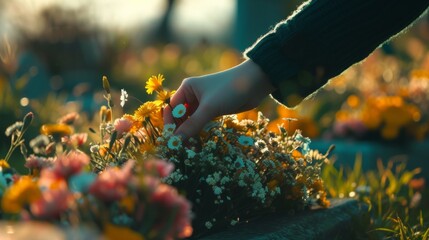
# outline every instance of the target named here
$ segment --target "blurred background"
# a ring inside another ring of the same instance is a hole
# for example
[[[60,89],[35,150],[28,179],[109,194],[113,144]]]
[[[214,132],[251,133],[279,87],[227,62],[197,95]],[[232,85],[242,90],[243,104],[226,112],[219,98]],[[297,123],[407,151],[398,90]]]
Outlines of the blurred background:
[[[81,127],[86,130],[98,120],[95,116],[104,100],[101,84],[102,75],[106,75],[110,80],[114,97],[119,99],[120,89],[125,89],[132,96],[142,101],[149,100],[143,85],[149,76],[160,73],[165,75],[167,87],[176,88],[184,78],[224,70],[243,61],[241,52],[281,20],[287,17],[303,1],[295,0],[286,1],[276,0],[132,0],[116,1],[112,0],[72,1],[48,0],[0,0],[0,129],[5,129],[29,111],[35,111],[36,117],[32,134],[37,135],[40,124],[53,122],[66,113],[76,111],[81,113]],[[289,130],[302,129],[305,135],[312,138],[314,147],[324,151],[333,143],[337,146],[335,151],[338,161],[353,161],[357,153],[363,153],[364,167],[375,167],[375,159],[400,156],[409,160],[412,166],[428,166],[429,158],[428,144],[429,125],[429,18],[426,14],[408,31],[382,47],[360,64],[354,66],[336,78],[312,100],[303,103],[298,109],[290,110],[278,106],[268,99],[258,109],[272,120],[270,129],[277,132],[277,124],[287,124]],[[116,108],[117,117],[123,112],[132,112],[140,103],[131,99],[124,109]],[[9,139],[1,134],[0,157],[7,150]],[[296,118],[300,120],[289,123],[283,118]],[[254,114],[250,112],[245,117],[253,118]]]

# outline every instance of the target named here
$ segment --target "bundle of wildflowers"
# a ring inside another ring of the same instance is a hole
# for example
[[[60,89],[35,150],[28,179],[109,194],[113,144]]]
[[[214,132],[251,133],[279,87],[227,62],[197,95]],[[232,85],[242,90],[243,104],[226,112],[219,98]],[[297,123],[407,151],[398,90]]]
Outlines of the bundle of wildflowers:
[[[165,90],[162,85],[163,75],[152,76],[147,82],[146,87],[148,94],[157,93],[157,100],[143,104],[131,115],[122,116],[121,121],[131,121],[123,134],[131,134],[136,138],[134,148],[140,154],[148,154],[167,160],[175,165],[175,170],[162,181],[176,187],[192,202],[195,217],[193,226],[197,234],[245,221],[251,218],[268,212],[282,210],[291,211],[304,209],[315,202],[324,207],[329,206],[322,180],[320,176],[321,166],[327,160],[327,156],[309,148],[310,139],[302,136],[299,130],[291,133],[280,123],[277,134],[268,129],[269,120],[260,113],[257,120],[238,120],[236,115],[223,116],[208,123],[198,137],[185,140],[175,134],[175,128],[189,116],[186,103],[171,106],[168,99],[175,93]],[[170,105],[175,123],[163,124],[162,119],[163,108]],[[294,119],[285,119],[283,123],[286,125]]]
[[[41,135],[30,141],[31,153],[26,149],[22,136],[28,125],[25,121],[14,125],[7,131],[12,137],[11,151],[19,147],[27,160],[25,165],[29,170],[29,175],[19,176],[9,165],[10,153],[2,163],[2,218],[43,220],[61,225],[74,226],[85,224],[93,226],[108,237],[121,236],[143,237],[147,239],[172,239],[190,236],[195,229],[196,236],[212,230],[246,221],[259,215],[274,211],[292,211],[304,209],[316,202],[323,207],[329,206],[320,172],[321,165],[327,160],[327,156],[309,148],[310,139],[303,136],[299,130],[292,133],[280,123],[277,133],[268,129],[269,120],[260,113],[257,120],[244,119],[240,121],[236,115],[223,116],[208,123],[199,136],[185,140],[174,134],[177,126],[189,116],[186,102],[172,107],[169,100],[175,92],[163,89],[164,76],[159,75],[150,77],[146,85],[147,93],[157,95],[157,100],[142,103],[133,113],[114,118],[112,110],[113,102],[108,80],[104,76],[103,83],[107,105],[100,107],[99,128],[90,128],[92,139],[86,153],[82,150],[89,136],[85,133],[76,133],[73,125],[79,114],[73,113],[65,116],[56,123],[43,125],[41,129]],[[175,123],[163,124],[163,111],[166,106],[171,107]],[[128,101],[128,93],[122,89],[120,100],[121,107]],[[194,220],[191,228],[191,205],[179,192],[191,201]],[[285,119],[283,124],[287,125],[293,119]]]
[[[192,234],[191,220],[191,205],[175,188],[162,182],[162,178],[166,177],[174,168],[173,164],[157,159],[142,159],[135,149],[139,137],[131,137],[130,129],[126,129],[128,134],[124,135],[120,128],[114,130],[115,126],[124,126],[119,123],[113,124],[111,117],[111,100],[109,91],[106,95],[108,106],[101,109],[100,140],[93,143],[89,154],[80,150],[87,140],[87,134],[74,132],[73,121],[79,117],[77,113],[67,115],[54,124],[46,124],[41,127],[41,135],[30,141],[31,149],[27,149],[23,136],[31,122],[33,114],[28,114],[23,121],[15,123],[6,130],[6,135],[11,136],[11,147],[5,158],[0,161],[0,196],[1,200],[0,219],[27,221],[45,221],[61,227],[74,228],[88,226],[96,230],[107,239],[174,239],[187,237]],[[13,161],[12,153],[18,147],[26,160],[25,166],[29,170],[27,175],[19,175],[8,162]],[[135,136],[143,135],[139,128]]]

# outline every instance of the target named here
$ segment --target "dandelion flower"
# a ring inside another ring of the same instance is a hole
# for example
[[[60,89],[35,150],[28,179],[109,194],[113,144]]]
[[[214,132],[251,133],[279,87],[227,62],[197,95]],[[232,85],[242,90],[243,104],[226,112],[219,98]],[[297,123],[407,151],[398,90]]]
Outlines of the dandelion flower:
[[[175,91],[160,90],[157,95],[157,100],[163,103],[168,103],[170,102],[170,98],[174,95]]]
[[[146,85],[145,87],[148,94],[152,94],[154,92],[152,91],[160,92],[158,91],[162,90],[162,83],[164,80],[164,78],[162,74],[158,74],[158,76],[153,75],[147,80]]]
[[[173,116],[173,117],[178,118],[180,118],[185,115],[186,111],[186,108],[184,104],[180,104],[178,105],[174,108],[172,112]]]
[[[126,91],[123,89],[121,89],[121,93],[120,100],[121,102],[120,103],[121,107],[124,107],[126,101],[128,101],[128,95],[127,91]]]
[[[250,137],[246,136],[240,136],[238,139],[239,143],[244,146],[252,146],[254,143],[254,139]]]
[[[168,144],[168,148],[172,150],[176,150],[180,148],[181,144],[181,140],[180,137],[177,136],[173,136],[169,139]]]
[[[134,113],[134,118],[139,121],[144,121],[144,119],[159,110],[159,106],[154,103],[155,102],[148,101],[141,105]]]

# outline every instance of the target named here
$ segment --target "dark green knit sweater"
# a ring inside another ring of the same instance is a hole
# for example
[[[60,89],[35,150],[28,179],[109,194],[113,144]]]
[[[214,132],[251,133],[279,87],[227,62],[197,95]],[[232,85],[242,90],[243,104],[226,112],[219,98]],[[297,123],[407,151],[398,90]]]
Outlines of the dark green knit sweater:
[[[294,14],[284,21],[277,24],[275,28],[260,39],[250,48],[246,50],[245,55],[259,65],[268,76],[277,90],[271,95],[278,101],[287,105],[286,98],[292,94],[296,94],[304,98],[310,95],[325,84],[329,79],[336,76],[353,64],[367,57],[375,48],[406,27],[422,14],[429,5],[429,0],[310,0],[302,5]]]

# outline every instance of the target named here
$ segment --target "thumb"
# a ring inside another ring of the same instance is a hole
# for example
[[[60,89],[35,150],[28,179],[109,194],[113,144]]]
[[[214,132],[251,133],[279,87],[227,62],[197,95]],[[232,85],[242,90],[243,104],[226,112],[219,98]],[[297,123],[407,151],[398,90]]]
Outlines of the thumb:
[[[177,129],[175,134],[180,135],[184,138],[194,137],[198,135],[205,125],[214,118],[213,114],[204,107],[200,105],[192,115],[182,123],[178,129]]]

